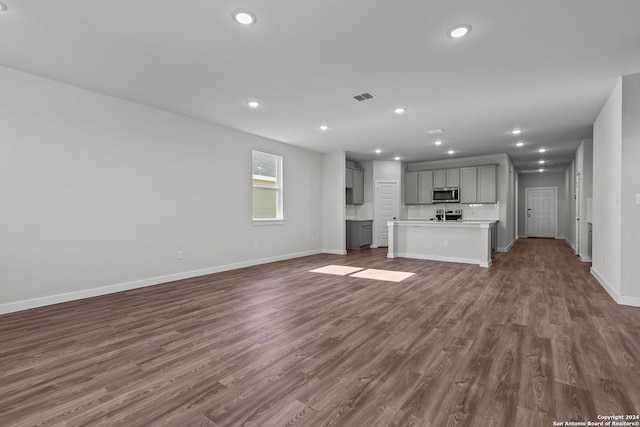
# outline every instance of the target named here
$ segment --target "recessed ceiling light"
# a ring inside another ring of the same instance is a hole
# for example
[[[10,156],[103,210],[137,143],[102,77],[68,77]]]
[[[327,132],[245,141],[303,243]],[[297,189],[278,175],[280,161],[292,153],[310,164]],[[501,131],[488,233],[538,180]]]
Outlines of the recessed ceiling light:
[[[443,142],[441,140],[437,140],[433,143],[436,145],[441,145]]]
[[[547,152],[546,151],[546,149],[545,148],[541,148],[537,151],[541,153]]]
[[[515,129],[510,132],[514,135],[518,135],[522,133],[522,130],[520,129]]]
[[[5,11],[7,10],[7,6],[4,3],[0,2],[0,12]]]
[[[447,153],[451,155],[455,153],[455,151],[453,150],[449,150]]]
[[[524,142],[520,141],[516,143],[516,146],[521,147],[524,145]]]
[[[395,159],[397,161],[401,160],[400,159],[400,157],[396,156]]]
[[[444,132],[444,130],[442,129],[434,129],[426,131],[431,135],[439,134],[443,134]]]
[[[255,15],[251,12],[247,10],[235,10],[232,14],[233,19],[237,22],[243,25],[253,25],[257,20]]]
[[[537,171],[542,172],[545,170],[541,168]]]
[[[455,26],[450,29],[449,29],[447,33],[449,37],[454,38],[460,38],[466,36],[471,30],[471,26],[466,24],[462,25],[459,25]]]
[[[325,124],[322,125],[318,128],[323,131],[327,131],[329,128],[329,126]]]
[[[545,160],[541,160],[537,163],[542,164],[546,163],[545,162]]]
[[[406,110],[406,108],[404,107],[398,107],[396,108],[395,108],[394,112],[397,114],[401,114],[405,112]]]
[[[260,104],[258,101],[254,100],[249,100],[248,102],[247,100],[247,105],[252,108],[257,108],[261,105]]]
[[[377,154],[379,154],[383,151],[380,149],[376,149],[375,152]]]

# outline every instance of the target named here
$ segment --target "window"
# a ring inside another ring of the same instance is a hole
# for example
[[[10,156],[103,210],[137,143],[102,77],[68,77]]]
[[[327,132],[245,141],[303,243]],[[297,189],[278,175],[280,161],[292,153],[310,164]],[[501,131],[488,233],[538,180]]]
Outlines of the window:
[[[252,211],[252,216],[254,221],[260,223],[271,223],[283,220],[282,171],[282,157],[253,150],[252,159],[253,206]]]

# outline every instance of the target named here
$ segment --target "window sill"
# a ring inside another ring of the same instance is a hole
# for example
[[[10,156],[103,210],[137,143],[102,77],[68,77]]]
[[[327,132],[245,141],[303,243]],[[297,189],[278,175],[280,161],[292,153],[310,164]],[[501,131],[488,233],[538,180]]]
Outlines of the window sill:
[[[259,225],[257,226],[268,225],[280,225],[284,224],[284,220],[282,219],[277,219],[273,220],[271,219],[261,220],[257,220],[253,219],[253,225]]]

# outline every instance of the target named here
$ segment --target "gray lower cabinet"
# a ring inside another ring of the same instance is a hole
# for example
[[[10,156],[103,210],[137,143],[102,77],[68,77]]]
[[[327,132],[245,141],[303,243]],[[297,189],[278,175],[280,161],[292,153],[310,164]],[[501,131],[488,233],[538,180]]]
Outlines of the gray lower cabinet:
[[[372,242],[372,220],[346,220],[346,231],[347,249],[359,249],[370,246]]]

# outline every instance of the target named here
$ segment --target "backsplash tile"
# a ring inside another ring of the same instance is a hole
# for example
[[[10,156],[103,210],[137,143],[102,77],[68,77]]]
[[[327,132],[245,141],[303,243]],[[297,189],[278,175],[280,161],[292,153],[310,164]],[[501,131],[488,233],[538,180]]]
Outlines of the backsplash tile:
[[[353,205],[347,204],[345,210],[346,220],[373,220],[373,203],[365,203],[361,205]]]
[[[463,220],[499,220],[499,203],[491,204],[457,204],[419,205],[406,205],[401,209],[402,215],[405,219],[418,219],[422,220],[435,218],[435,210],[445,208],[449,209],[462,209],[463,213]]]

